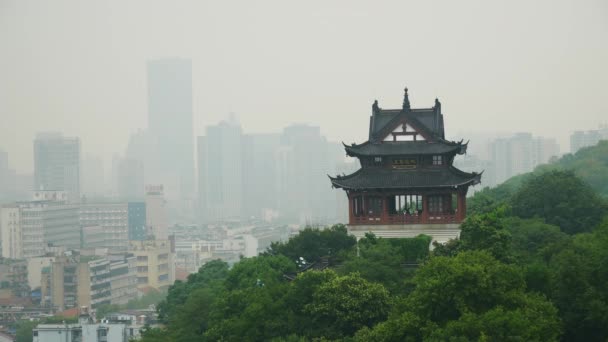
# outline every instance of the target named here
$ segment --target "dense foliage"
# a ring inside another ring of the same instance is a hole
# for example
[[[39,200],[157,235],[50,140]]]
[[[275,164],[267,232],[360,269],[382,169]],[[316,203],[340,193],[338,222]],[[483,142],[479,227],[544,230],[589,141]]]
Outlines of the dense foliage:
[[[170,288],[166,300],[158,306],[166,328],[147,330],[143,341],[503,341],[604,341],[608,338],[608,213],[605,200],[593,191],[601,186],[591,187],[574,172],[555,168],[516,178],[501,187],[481,191],[471,200],[473,213],[462,223],[460,239],[429,249],[430,237],[422,235],[411,239],[381,239],[370,233],[357,242],[342,225],[322,229],[308,228],[286,242],[274,243],[266,253],[254,258],[245,258],[231,267],[220,261],[209,262],[184,282],[178,282]],[[309,263],[303,269],[300,257]]]

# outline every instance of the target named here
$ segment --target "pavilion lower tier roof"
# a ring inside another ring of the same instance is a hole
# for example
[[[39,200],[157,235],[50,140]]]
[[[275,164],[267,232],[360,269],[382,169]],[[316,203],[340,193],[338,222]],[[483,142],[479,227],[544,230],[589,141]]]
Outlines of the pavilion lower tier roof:
[[[469,173],[459,170],[452,166],[451,167],[404,170],[400,170],[375,167],[371,167],[363,168],[352,174],[345,176],[330,177],[332,184],[335,188],[342,188],[346,190],[357,190],[406,189],[437,188],[456,187],[474,185],[480,183],[481,177],[481,173]]]

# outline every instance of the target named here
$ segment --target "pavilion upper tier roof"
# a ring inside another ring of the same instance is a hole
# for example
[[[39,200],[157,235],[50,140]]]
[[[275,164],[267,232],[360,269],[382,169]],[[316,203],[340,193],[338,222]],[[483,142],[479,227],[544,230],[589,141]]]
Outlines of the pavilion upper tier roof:
[[[355,157],[368,156],[415,155],[445,154],[452,153],[462,154],[466,153],[468,143],[456,142],[450,142],[440,139],[441,140],[432,142],[426,141],[398,142],[391,142],[373,143],[368,141],[362,144],[356,145],[344,145],[347,155]]]
[[[481,173],[469,173],[462,171],[450,166],[449,167],[422,169],[400,170],[390,169],[378,167],[371,167],[363,168],[352,174],[345,176],[329,177],[332,183],[333,187],[349,190],[361,190],[388,189],[402,190],[428,188],[437,188],[456,187],[474,185],[479,183],[481,178]]]

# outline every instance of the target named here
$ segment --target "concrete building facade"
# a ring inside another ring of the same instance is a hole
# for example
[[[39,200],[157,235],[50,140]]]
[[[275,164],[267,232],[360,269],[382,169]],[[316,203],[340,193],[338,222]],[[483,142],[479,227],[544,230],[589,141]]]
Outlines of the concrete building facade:
[[[175,282],[175,249],[172,240],[147,240],[145,241],[130,241],[130,245],[129,252],[135,255],[137,268],[137,286],[141,289],[149,287],[159,290],[166,289]]]
[[[79,138],[67,137],[63,137],[60,133],[50,132],[48,133],[39,133],[34,141],[34,188],[37,190],[62,190],[67,192],[70,202],[77,202],[80,198],[80,142]]]

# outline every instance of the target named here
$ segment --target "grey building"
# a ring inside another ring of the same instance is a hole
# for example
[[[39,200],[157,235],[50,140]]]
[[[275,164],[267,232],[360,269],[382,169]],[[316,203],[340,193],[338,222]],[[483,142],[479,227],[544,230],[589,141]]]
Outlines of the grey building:
[[[59,190],[66,191],[71,202],[79,202],[80,194],[80,139],[71,137],[64,137],[59,133],[39,133],[34,141],[34,188],[37,190]]]
[[[243,154],[243,137],[240,124],[233,122],[223,121],[216,125],[207,127],[206,136],[198,137],[197,145],[198,161],[199,202],[203,221],[218,221],[242,217],[243,189],[243,166],[242,162]]]
[[[575,153],[582,148],[596,145],[601,140],[608,140],[608,126],[601,126],[598,130],[581,131],[577,131],[573,132],[570,136],[570,152]]]
[[[163,184],[167,195],[169,199],[183,199],[192,198],[194,191],[194,158],[192,95],[192,67],[190,59],[161,59],[148,62],[147,70],[148,74],[148,128],[149,138],[153,143],[154,159],[151,165],[145,165],[146,183],[151,184]]]
[[[136,240],[141,241],[146,240],[147,236],[146,209],[145,202],[128,202],[128,230],[129,240]]]

